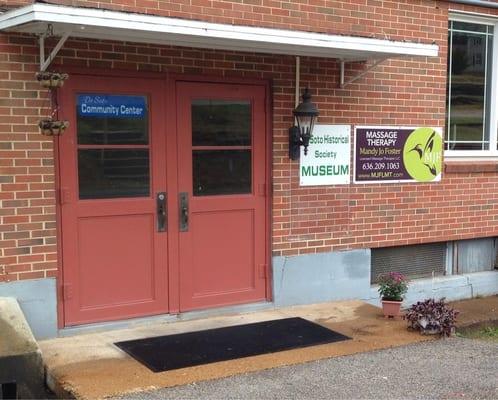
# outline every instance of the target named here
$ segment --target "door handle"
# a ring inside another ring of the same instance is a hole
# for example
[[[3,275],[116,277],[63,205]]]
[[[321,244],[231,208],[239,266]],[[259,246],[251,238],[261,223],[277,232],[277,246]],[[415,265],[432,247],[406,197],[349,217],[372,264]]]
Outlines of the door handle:
[[[165,232],[167,229],[167,213],[166,211],[167,195],[165,192],[158,192],[156,198],[157,223],[157,232]]]
[[[179,200],[180,224],[179,228],[180,232],[187,232],[189,228],[189,216],[188,193],[184,192],[180,192],[182,193],[179,193]]]

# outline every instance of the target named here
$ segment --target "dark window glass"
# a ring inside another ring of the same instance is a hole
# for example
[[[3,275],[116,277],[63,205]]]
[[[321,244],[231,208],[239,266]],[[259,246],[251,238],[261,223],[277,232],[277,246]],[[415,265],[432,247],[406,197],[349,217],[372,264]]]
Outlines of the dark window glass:
[[[149,196],[149,153],[147,149],[134,150],[122,149],[79,149],[78,155],[79,193],[80,199],[116,198],[121,197],[134,197]]]
[[[456,30],[460,30],[474,32],[479,32],[486,33],[487,31],[487,25],[478,24],[470,23],[465,22],[453,21],[453,29]]]
[[[446,148],[452,150],[489,150],[489,128],[491,76],[492,48],[492,36],[478,33],[471,33],[455,32],[450,30],[449,43],[451,54],[451,62],[448,66],[448,95],[449,99],[447,121],[447,133]],[[462,30],[465,24],[467,30],[477,31],[483,28],[485,33],[489,28],[484,25],[460,23],[453,22],[453,30],[458,25]]]
[[[220,195],[251,193],[251,150],[193,150],[193,191],[195,196]]]
[[[139,144],[144,145],[149,143],[148,126],[148,108],[147,97],[143,96],[109,95],[99,94],[78,94],[76,105],[78,144],[102,144],[106,145],[123,144]]]
[[[251,105],[249,101],[216,100],[194,100],[192,103],[192,142],[193,146],[212,146],[235,145],[251,145]]]

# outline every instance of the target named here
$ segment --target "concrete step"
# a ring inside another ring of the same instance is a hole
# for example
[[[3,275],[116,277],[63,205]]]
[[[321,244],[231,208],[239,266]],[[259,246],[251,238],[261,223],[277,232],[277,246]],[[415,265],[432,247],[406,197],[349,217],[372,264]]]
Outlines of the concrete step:
[[[8,391],[14,390],[17,394],[17,398],[26,399],[39,398],[47,398],[44,381],[44,369],[41,352],[22,311],[16,299],[12,298],[0,298],[0,386],[0,397]]]

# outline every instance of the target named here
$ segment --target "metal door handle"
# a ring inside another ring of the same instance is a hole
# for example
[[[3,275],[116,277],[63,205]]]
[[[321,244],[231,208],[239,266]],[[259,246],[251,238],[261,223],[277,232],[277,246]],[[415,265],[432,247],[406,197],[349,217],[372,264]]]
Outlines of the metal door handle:
[[[184,192],[180,193],[179,192],[179,197],[180,219],[180,224],[179,228],[180,232],[187,232],[189,227],[189,213],[188,206],[189,208],[188,201],[188,193]]]
[[[157,223],[157,232],[165,232],[167,229],[167,213],[166,211],[167,195],[165,192],[158,192],[156,198]]]

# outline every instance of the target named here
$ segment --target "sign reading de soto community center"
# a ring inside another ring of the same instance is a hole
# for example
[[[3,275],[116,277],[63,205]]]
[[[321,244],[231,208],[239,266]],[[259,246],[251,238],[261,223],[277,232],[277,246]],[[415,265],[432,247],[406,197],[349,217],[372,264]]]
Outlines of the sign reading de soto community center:
[[[78,115],[84,117],[99,117],[103,118],[107,117],[118,118],[143,118],[147,111],[146,98],[142,96],[116,95],[95,94],[81,94],[77,96],[77,105]]]
[[[441,180],[442,154],[442,132],[440,128],[422,127],[377,127],[357,126],[355,130],[355,158],[354,165],[355,169],[354,178],[355,183],[418,182],[432,182]]]
[[[313,135],[309,142],[308,153],[305,157],[303,147],[301,147],[300,164],[300,186],[328,185],[350,184],[350,147],[351,127],[348,125],[316,125],[313,131]]]

